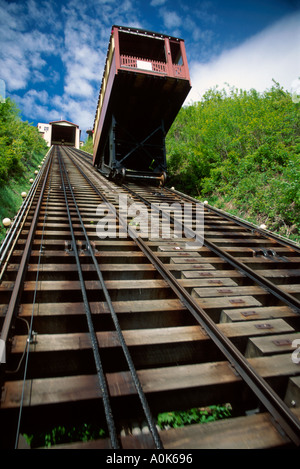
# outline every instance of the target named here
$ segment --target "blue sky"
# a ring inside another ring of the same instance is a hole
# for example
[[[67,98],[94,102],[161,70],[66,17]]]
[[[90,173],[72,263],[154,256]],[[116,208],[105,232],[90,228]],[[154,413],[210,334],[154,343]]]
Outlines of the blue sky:
[[[199,100],[206,90],[217,85],[223,87],[225,83],[238,88],[247,89],[254,88],[261,92],[271,87],[273,78],[289,91],[300,91],[300,0],[149,0],[64,0],[36,0],[22,1],[0,0],[0,77],[5,83],[6,94],[17,102],[23,119],[33,123],[64,119],[71,121],[79,125],[84,135],[93,124],[111,28],[114,24],[141,28],[180,37],[185,40],[192,84],[192,89],[186,103]]]

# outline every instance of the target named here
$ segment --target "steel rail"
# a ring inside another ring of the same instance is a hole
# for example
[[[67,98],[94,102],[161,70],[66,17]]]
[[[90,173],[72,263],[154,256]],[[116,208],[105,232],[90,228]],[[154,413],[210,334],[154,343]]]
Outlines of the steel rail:
[[[253,270],[244,263],[239,261],[221,248],[216,245],[210,241],[204,240],[204,245],[210,249],[233,266],[252,280],[261,287],[267,291],[281,301],[288,305],[292,310],[298,314],[300,314],[300,301],[295,297],[289,293],[285,291],[276,285],[266,278],[260,275],[257,271]]]
[[[168,282],[179,296],[181,300],[216,344],[251,389],[289,437],[297,446],[300,446],[300,421],[282,400],[273,390],[264,379],[259,376],[255,370],[238,350],[231,342],[220,330],[207,314],[196,302],[193,298],[178,281],[171,272],[166,269],[163,264],[153,252],[141,238],[136,238],[135,241],[155,267]],[[258,276],[252,276],[253,272],[248,268],[231,256],[223,251],[212,243],[208,242],[204,239],[203,244],[211,249],[217,254],[222,257],[243,273],[262,280],[262,287],[266,278]],[[298,304],[292,307],[299,313],[298,305],[299,301],[287,294],[288,301]],[[130,189],[127,189],[133,194],[149,206],[151,203]],[[271,282],[266,281],[265,289],[273,290],[274,286]],[[191,236],[195,238],[195,232],[187,227],[186,235],[189,231]],[[168,214],[167,215],[175,224],[176,220]],[[283,300],[280,289],[278,296]],[[163,211],[157,208],[157,211]]]
[[[220,257],[249,278],[261,287],[287,305],[296,313],[300,315],[300,301],[295,297],[274,284],[266,278],[262,276],[256,271],[253,270],[244,263],[238,260],[216,244],[202,237],[198,239],[202,244]],[[133,191],[127,186],[123,185],[123,187],[136,197],[137,197],[145,204],[154,208],[159,212],[164,213],[162,209],[156,207],[155,204],[151,204],[148,200]],[[193,238],[197,237],[197,233],[186,225],[185,227],[185,233]],[[167,213],[165,213],[172,223],[181,226],[181,223],[176,218],[172,217]]]
[[[34,181],[26,198],[23,202],[15,218],[0,247],[0,268],[2,265],[2,269],[0,275],[0,281],[2,280],[3,274],[8,263],[12,252],[16,244],[27,217],[26,212],[28,213],[33,203],[34,198],[40,181],[43,176],[43,171],[40,171],[37,177]],[[47,158],[52,149],[47,152],[46,156]],[[9,254],[7,253],[10,248]]]
[[[169,285],[178,297],[199,323],[243,379],[273,417],[275,428],[278,424],[288,437],[296,446],[300,446],[300,421],[268,384],[254,369],[247,360],[224,334],[220,330],[204,310],[197,303],[194,299],[178,281],[171,272],[166,269],[164,265],[145,242],[140,238],[136,237],[136,233],[131,227],[127,225],[127,221],[119,214],[114,206],[105,197],[88,178],[82,170],[81,172],[85,178],[96,191],[106,205],[118,219],[131,237]],[[129,189],[130,192],[143,201],[143,198]],[[144,200],[147,205],[150,205],[150,201]],[[192,230],[192,237],[195,238],[195,234]]]
[[[132,378],[140,400],[144,412],[146,417],[147,423],[157,449],[162,449],[163,447],[162,443],[154,422],[148,403],[138,376],[132,359],[121,329],[117,315],[115,311],[100,268],[96,258],[82,219],[78,208],[70,181],[68,181],[69,185],[69,189],[72,196],[80,223],[87,243],[88,249],[93,261],[102,289],[114,323],[115,328],[117,332]],[[72,159],[71,160],[73,163],[89,183],[94,190],[98,192],[96,188]],[[69,179],[67,173],[66,175],[67,180]],[[67,156],[69,156],[66,151]]]
[[[17,313],[17,309],[22,291],[21,292],[29,260],[35,231],[46,186],[51,165],[53,153],[52,153],[47,163],[47,165],[43,174],[43,181],[41,190],[29,231],[23,252],[14,286],[4,321],[1,333],[1,338],[5,343],[7,342],[13,320]]]
[[[230,221],[234,221],[234,222],[242,227],[251,231],[255,231],[261,235],[276,241],[283,246],[291,248],[300,254],[300,245],[297,243],[282,236],[263,229],[247,221],[228,213],[214,207],[206,203],[205,206],[209,211],[217,214]],[[166,188],[163,189],[167,191],[177,195],[186,200],[191,201],[195,203],[202,203],[198,200],[193,198],[174,189]]]
[[[113,449],[118,449],[120,447],[111,408],[108,388],[99,351],[98,342],[93,323],[92,316],[86,290],[80,261],[78,253],[71,215],[70,212],[68,198],[66,192],[66,186],[64,180],[64,176],[67,182],[69,191],[73,196],[73,192],[70,183],[60,152],[58,152],[58,156],[61,178],[69,224],[72,239],[73,249],[75,256],[77,268],[83,300],[90,336],[93,352],[97,374],[106,419],[111,442]],[[78,214],[78,207],[75,200],[73,200]]]
[[[29,209],[35,194],[34,192],[37,188],[38,184],[38,180],[36,179],[31,187],[28,195],[22,204],[14,220],[1,245],[0,250],[0,264],[1,266],[5,258],[7,252],[12,242],[13,241],[17,242],[16,233],[17,230],[20,226],[24,215],[29,205]]]
[[[51,188],[51,184],[53,176],[53,172],[50,173],[49,189],[47,197],[44,218],[41,239],[41,243],[39,253],[35,283],[34,295],[32,305],[32,310],[30,320],[30,325],[24,318],[20,318],[24,320],[28,326],[28,330],[27,339],[24,351],[18,367],[20,367],[22,360],[26,356],[24,368],[23,381],[21,397],[17,427],[16,433],[15,444],[15,449],[17,449],[19,444],[19,439],[21,422],[23,409],[25,390],[26,380],[29,360],[30,350],[29,344],[31,343],[32,339],[33,332],[34,310],[36,303],[40,270],[41,261],[43,252],[42,253],[42,249],[44,238],[45,230],[45,226],[47,218],[47,212],[50,196]],[[18,369],[17,370],[12,373],[15,373]]]

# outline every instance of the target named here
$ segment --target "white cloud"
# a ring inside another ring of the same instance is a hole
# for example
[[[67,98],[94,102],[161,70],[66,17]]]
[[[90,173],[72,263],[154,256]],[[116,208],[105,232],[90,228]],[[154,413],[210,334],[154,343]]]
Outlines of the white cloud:
[[[66,70],[64,78],[64,88],[65,100],[60,103],[64,112],[69,112],[74,122],[78,123],[77,120],[82,118],[83,113],[74,121],[74,104],[73,100],[77,98],[94,99],[94,113],[96,105],[95,98],[98,94],[105,61],[104,47],[101,52],[95,49],[95,45],[100,39],[99,28],[97,27],[88,20],[83,10],[80,14],[75,9],[71,12],[67,11],[67,19],[65,27],[64,44],[64,53],[60,55]],[[77,108],[79,115],[80,113],[79,108]],[[83,111],[84,115],[88,115]],[[88,127],[86,122],[85,127]]]
[[[44,119],[49,121],[55,118],[63,118],[79,124],[85,129],[93,125],[99,90],[104,68],[110,31],[112,24],[129,24],[136,27],[140,27],[138,19],[139,14],[131,0],[96,0],[83,3],[79,0],[68,0],[62,3],[43,0],[29,0],[25,2],[11,2],[0,0],[0,78],[5,81],[7,91],[18,104],[24,117],[30,121]],[[43,95],[31,90],[37,83],[49,92],[49,104],[41,100]],[[51,96],[54,89],[53,84],[57,84],[57,89],[63,89],[64,96],[58,96],[58,91],[54,91],[55,97]]]
[[[26,88],[32,76],[34,76],[36,71],[40,70],[46,65],[45,56],[48,54],[56,54],[59,41],[56,38],[54,34],[46,34],[36,29],[28,31],[28,19],[26,15],[24,17],[24,4],[10,4],[0,0],[0,42],[1,46],[0,67],[1,78],[5,80],[7,88],[10,92]]]
[[[33,89],[27,91],[22,98],[16,95],[11,95],[11,98],[17,102],[18,106],[22,108],[22,113],[26,115],[30,121],[37,119],[39,120],[48,119],[47,117],[49,113],[48,105],[49,99],[48,93],[44,90],[42,91],[37,91]]]
[[[18,105],[18,107],[22,109],[22,114],[26,115],[29,121],[49,122],[55,120],[68,120],[78,125],[83,132],[89,128],[93,124],[95,112],[95,103],[94,96],[89,99],[81,99],[78,97],[72,97],[68,94],[51,96],[51,98],[46,90],[38,91],[34,89],[30,89],[22,97],[12,94],[10,97],[15,100]]]
[[[21,106],[21,112],[30,120],[42,119],[48,121],[63,118],[74,122],[84,129],[93,125],[99,90],[103,73],[111,25],[116,24],[151,29],[151,20],[143,18],[143,2],[135,0],[96,0],[84,2],[80,0],[67,0],[61,3],[44,0],[30,0],[24,2],[0,0],[0,76],[6,83],[8,93],[20,94],[16,100]],[[300,74],[299,63],[295,60],[297,45],[296,23],[300,21],[299,16],[290,17],[257,35],[232,50],[228,50],[206,62],[206,57],[211,57],[212,51],[218,50],[217,30],[211,28],[217,19],[210,1],[197,1],[192,9],[187,2],[177,2],[176,7],[165,0],[150,0],[153,15],[168,33],[180,37],[185,37],[184,30],[190,39],[189,49],[195,58],[195,47],[202,61],[189,62],[193,89],[188,99],[199,99],[205,90],[219,83],[220,87],[226,82],[235,87],[263,89],[272,86],[272,77],[288,88]],[[38,82],[37,88],[44,87],[45,93],[32,90]],[[45,100],[49,94],[50,102]],[[61,89],[64,96],[59,95]]]
[[[97,53],[92,49],[86,45],[81,47],[74,47],[72,55],[67,54],[64,60],[67,72],[65,78],[64,92],[72,96],[84,96],[88,97],[93,94],[95,86],[99,86],[101,74],[100,70],[103,69],[104,63],[104,57]],[[103,64],[101,64],[101,59],[102,57]]]
[[[162,17],[164,24],[165,27],[170,30],[180,27],[182,23],[182,20],[180,16],[174,11],[170,11],[166,9],[161,9],[160,12],[160,16]]]
[[[61,56],[66,72],[64,78],[64,97],[55,96],[53,102],[57,111],[62,113],[65,119],[71,120],[84,130],[93,126],[98,96],[104,69],[109,38],[110,29],[113,24],[128,24],[139,27],[131,0],[124,0],[120,2],[116,0],[96,0],[92,3],[82,4],[81,0],[71,0],[61,8],[65,19],[64,30],[64,47]],[[93,14],[90,13],[93,8]]]
[[[0,62],[1,78],[5,81],[6,85],[8,91],[15,90],[24,89],[26,86],[30,76],[30,71],[26,64],[25,64],[20,60],[11,56],[11,57],[0,58]]]
[[[51,101],[52,109],[49,114],[58,115],[63,119],[69,120],[78,125],[79,125],[80,129],[84,131],[91,127],[93,123],[95,114],[95,103],[94,99],[87,99],[81,100],[77,98],[74,99],[68,95],[60,96],[56,95]]]
[[[50,1],[44,0],[40,0],[37,2],[34,0],[27,0],[28,15],[35,23],[39,28],[46,27],[49,31],[53,31],[61,29],[61,23],[59,20],[57,8],[53,5],[52,5]]]
[[[74,77],[70,76],[67,81],[67,83],[65,87],[64,88],[64,92],[73,97],[89,97],[93,95],[94,91],[94,89],[89,82],[81,77]]]
[[[161,6],[165,4],[167,0],[152,0],[150,3],[150,5],[154,7],[159,6]]]
[[[220,55],[205,63],[197,62],[190,63],[190,70],[192,89],[188,97],[187,102],[199,100],[205,91],[217,85],[222,88],[225,82],[234,87],[248,90],[253,88],[259,91],[264,91],[273,85],[272,78],[278,82],[286,89],[290,91],[293,82],[300,74],[300,13],[296,13],[281,20],[243,43],[238,47],[225,51]]]
[[[7,29],[6,31],[5,25],[9,25],[12,30],[16,30],[23,31],[22,11],[23,11],[22,5],[15,3],[8,3],[2,0],[0,2],[0,11],[1,27],[0,32],[2,37],[2,33],[7,34]]]

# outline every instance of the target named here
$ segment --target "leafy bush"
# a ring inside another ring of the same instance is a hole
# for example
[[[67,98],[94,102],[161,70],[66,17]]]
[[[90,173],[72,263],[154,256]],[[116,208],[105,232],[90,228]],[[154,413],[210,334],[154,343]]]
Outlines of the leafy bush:
[[[216,88],[207,92],[201,101],[190,106],[182,108],[168,134],[167,143],[168,166],[170,175],[170,184],[186,193],[195,196],[222,200],[229,199],[232,206],[241,211],[248,217],[267,222],[270,229],[276,230],[285,235],[296,232],[300,235],[299,201],[300,195],[300,121],[299,104],[294,103],[290,94],[282,89],[277,82],[272,88],[263,93],[252,90],[248,92],[231,88],[220,90]]]

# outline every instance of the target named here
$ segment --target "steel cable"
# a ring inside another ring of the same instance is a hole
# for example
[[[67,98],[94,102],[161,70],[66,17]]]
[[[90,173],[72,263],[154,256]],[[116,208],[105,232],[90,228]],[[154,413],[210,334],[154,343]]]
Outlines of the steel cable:
[[[73,246],[78,272],[84,304],[88,325],[92,346],[99,384],[101,392],[104,408],[106,418],[112,446],[115,450],[119,448],[118,438],[113,418],[110,404],[108,388],[98,348],[98,343],[93,323],[92,317],[84,281],[74,233],[73,226],[68,201],[65,184],[63,175],[63,171],[69,187],[70,192],[72,193],[71,187],[69,183],[69,179],[63,162],[59,153],[59,163],[60,167],[62,184],[67,211]]]
[[[46,219],[47,215],[47,209],[49,201],[50,192],[49,190],[47,198],[46,207],[42,232],[41,239],[41,247],[38,260],[36,277],[34,295],[33,300],[32,311],[30,320],[30,324],[28,328],[28,335],[24,352],[23,353],[24,357],[26,353],[26,357],[24,370],[22,390],[20,404],[18,420],[16,434],[15,445],[15,449],[17,449],[18,445],[23,407],[25,391],[25,386],[28,367],[30,347],[29,346],[31,340],[33,329],[33,324],[34,310],[35,306],[38,287],[40,267],[42,254],[42,243],[44,238],[45,224]],[[49,187],[50,189],[52,178],[52,172]],[[48,178],[49,170],[45,177]],[[50,161],[48,167],[50,167],[52,161]]]
[[[75,198],[71,185],[69,180],[69,186],[81,225],[84,233],[91,257],[92,257],[97,273],[100,282],[116,329],[131,375],[142,405],[147,421],[149,429],[151,433],[157,449],[162,449],[163,447],[162,443],[155,424],[147,401],[139,379],[136,370],[126,343],[115,311],[108,291],[105,284],[102,273],[99,267],[99,265],[95,256],[82,220]],[[93,188],[97,191],[94,185],[89,181],[88,181]],[[69,179],[67,173],[66,175],[67,180]],[[88,179],[83,173],[84,178]]]
[[[273,416],[276,421],[280,422],[280,425],[295,444],[299,447],[300,443],[299,429],[300,427],[298,420],[282,400],[277,396],[263,379],[259,377],[255,371],[250,367],[249,363],[245,363],[245,359],[220,331],[201,308],[197,305],[193,299],[177,281],[173,275],[167,270],[165,270],[160,260],[147,247],[141,238],[137,238],[133,237],[136,243],[173,289],[183,303],[190,311],[229,360],[238,371],[241,376],[249,385]],[[117,213],[115,207],[108,202],[104,198],[91,182],[90,183],[106,203],[109,208],[118,218],[123,225],[124,221]],[[206,245],[220,256],[219,250],[214,244],[204,240],[204,245]],[[192,237],[196,236],[192,229],[187,230]],[[149,205],[150,203],[140,196],[138,196],[145,204]],[[233,263],[234,259],[227,255],[226,260]],[[172,223],[177,223],[175,219],[171,217]],[[293,298],[291,299],[298,304],[297,300]],[[87,176],[82,173],[86,178],[88,180]],[[130,235],[130,226],[128,230]],[[129,187],[125,188],[130,191]]]
[[[294,443],[300,447],[300,425],[299,420],[265,380],[259,376],[259,375],[246,359],[219,328],[215,324],[209,316],[194,300],[194,299],[180,284],[171,272],[164,268],[163,264],[146,245],[140,237],[134,240],[144,253],[180,298],[183,304],[188,308],[195,318],[215,343],[238,372],[242,378],[250,387],[273,417],[275,426],[279,425]],[[268,291],[289,304],[299,315],[299,300],[293,297],[287,293],[278,289],[265,278],[261,277],[249,268],[213,243],[203,238],[203,245],[231,264],[235,268],[239,270],[255,281]],[[197,240],[198,236],[191,229],[186,227],[186,233]],[[140,195],[134,194],[147,205],[151,203]],[[179,222],[173,217],[169,217],[173,224],[177,224]],[[163,210],[154,206],[154,209],[163,213]],[[128,191],[133,192],[128,187],[124,186]]]
[[[33,198],[34,196],[39,182],[42,177],[42,172],[40,172],[38,176],[34,181],[26,198],[23,202],[15,218],[2,243],[0,247],[0,265],[2,265],[3,261],[13,240],[14,242],[13,246],[17,243],[18,236],[16,236],[16,232],[20,225],[21,225],[21,221],[22,217],[26,211],[27,207],[32,205]],[[49,156],[51,149],[46,153],[46,158]],[[13,247],[11,251],[12,252]]]

